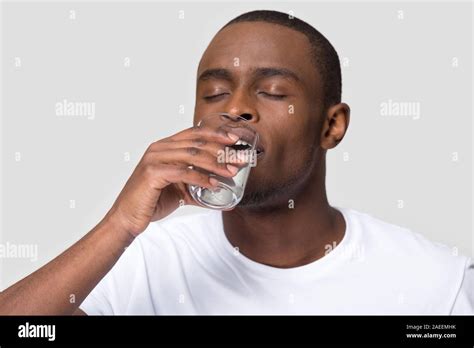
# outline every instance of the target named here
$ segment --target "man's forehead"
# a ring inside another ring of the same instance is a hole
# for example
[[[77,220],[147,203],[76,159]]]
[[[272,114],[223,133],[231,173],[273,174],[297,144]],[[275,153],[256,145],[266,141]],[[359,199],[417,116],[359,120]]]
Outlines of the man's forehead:
[[[232,71],[236,74],[251,74],[258,68],[276,67],[292,71],[298,75],[307,75],[309,69],[314,71],[314,67],[311,63],[309,41],[305,35],[292,29],[270,23],[258,22],[231,24],[215,36],[204,53],[198,68],[198,77],[206,70],[220,68]]]
[[[246,43],[239,45],[232,43],[233,47],[228,46],[218,49],[214,47],[210,46],[203,55],[199,67],[199,71],[219,67],[230,69],[237,68],[250,71],[262,67],[266,67],[277,66],[289,69],[298,69],[302,63],[303,55],[299,53],[294,54],[286,52],[281,48],[273,48],[268,45],[253,45]],[[306,59],[309,57],[306,54]]]

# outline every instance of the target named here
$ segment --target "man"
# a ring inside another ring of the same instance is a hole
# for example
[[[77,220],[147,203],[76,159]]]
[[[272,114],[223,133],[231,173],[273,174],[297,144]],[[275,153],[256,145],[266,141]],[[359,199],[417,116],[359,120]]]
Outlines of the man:
[[[216,183],[208,176],[191,169],[190,164],[230,178],[237,172],[234,166],[217,161],[217,152],[236,142],[239,137],[214,129],[193,127],[151,144],[111,209],[100,223],[81,240],[48,264],[4,291],[0,297],[0,313],[5,314],[432,314],[474,313],[474,266],[468,257],[453,256],[449,248],[428,241],[420,235],[347,208],[337,208],[329,206],[325,189],[325,152],[336,146],[343,138],[348,127],[350,108],[341,101],[341,76],[338,56],[331,44],[314,28],[296,18],[274,11],[253,11],[237,17],[219,31],[207,48],[199,64],[194,124],[204,115],[221,111],[241,115],[260,134],[263,153],[252,170],[243,200],[235,209],[223,212],[212,210],[199,214],[162,220],[182,204],[195,204],[186,189],[186,183],[211,188]]]

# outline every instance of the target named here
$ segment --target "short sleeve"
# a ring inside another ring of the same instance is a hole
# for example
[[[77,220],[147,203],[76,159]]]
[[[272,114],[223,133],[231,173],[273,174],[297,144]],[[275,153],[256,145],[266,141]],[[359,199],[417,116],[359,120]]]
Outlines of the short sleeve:
[[[122,314],[127,312],[129,301],[135,288],[139,287],[140,271],[142,269],[143,255],[140,243],[137,237],[127,248],[109,272],[101,280],[86,298],[79,307],[82,310],[88,315],[107,315]]]
[[[474,263],[472,259],[468,259],[466,266],[462,283],[456,298],[452,309],[451,314],[456,315],[460,315],[467,314],[474,315]]]

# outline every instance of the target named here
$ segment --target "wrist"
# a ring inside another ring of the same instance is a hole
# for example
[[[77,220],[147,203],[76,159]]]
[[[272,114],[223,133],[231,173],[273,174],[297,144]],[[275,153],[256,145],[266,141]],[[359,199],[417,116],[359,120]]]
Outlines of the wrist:
[[[136,236],[127,229],[126,224],[124,224],[117,213],[113,207],[106,215],[103,219],[99,224],[99,228],[114,236],[114,240],[115,238],[126,246],[132,243]]]

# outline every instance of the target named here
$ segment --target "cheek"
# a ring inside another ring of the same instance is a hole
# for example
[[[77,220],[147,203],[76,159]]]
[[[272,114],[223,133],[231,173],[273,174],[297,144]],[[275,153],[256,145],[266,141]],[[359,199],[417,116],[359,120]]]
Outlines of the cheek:
[[[299,166],[310,159],[309,156],[312,152],[312,149],[315,145],[316,137],[316,133],[314,129],[314,125],[305,124],[304,127],[292,125],[288,125],[287,129],[282,128],[279,136],[281,140],[276,151],[276,158],[279,163],[285,163],[285,166],[293,166],[291,165]]]
[[[290,121],[290,118],[294,117],[297,109],[295,102],[291,101],[277,101],[269,99],[263,96],[261,96],[257,106],[261,114],[270,116],[274,118],[274,119],[278,119],[286,122]]]

